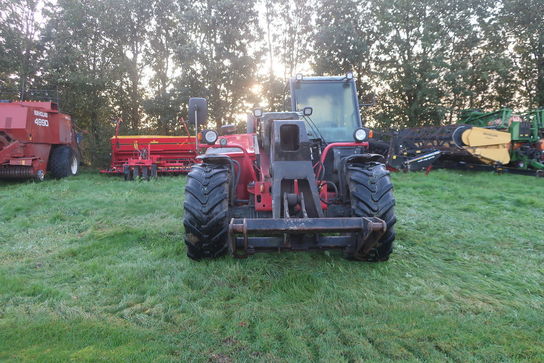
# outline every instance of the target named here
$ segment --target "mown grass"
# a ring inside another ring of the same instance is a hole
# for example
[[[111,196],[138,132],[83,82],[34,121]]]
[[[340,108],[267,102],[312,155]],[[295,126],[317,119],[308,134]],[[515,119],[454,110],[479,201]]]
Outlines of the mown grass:
[[[0,360],[155,361],[383,361],[544,361],[544,180],[531,177],[435,171],[428,176],[418,173],[393,175],[397,195],[398,235],[396,251],[389,262],[376,264],[343,261],[339,253],[261,254],[245,260],[225,258],[216,261],[194,262],[186,258],[182,239],[182,200],[185,177],[165,178],[150,182],[128,182],[90,172],[61,181],[0,183]]]

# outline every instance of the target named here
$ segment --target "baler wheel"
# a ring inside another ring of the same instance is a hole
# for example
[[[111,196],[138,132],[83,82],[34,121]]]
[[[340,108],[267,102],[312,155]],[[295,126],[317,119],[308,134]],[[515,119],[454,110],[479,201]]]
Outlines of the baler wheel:
[[[132,176],[130,167],[128,165],[124,165],[123,168],[124,180],[127,181],[131,180],[131,178]]]
[[[147,166],[143,166],[142,169],[142,179],[147,180],[145,181],[149,181],[149,170]]]
[[[187,247],[187,254],[191,259],[198,260],[205,258],[215,258],[225,255],[228,249],[227,241],[228,233],[229,180],[229,170],[227,165],[204,164],[193,165],[191,172],[188,175],[185,191],[184,214],[185,240]]]
[[[157,178],[158,175],[157,166],[158,165],[154,164],[151,167],[151,178]]]
[[[135,166],[133,169],[133,174],[132,172],[133,178],[134,180],[138,180],[139,176],[140,176],[139,167],[140,166]]]
[[[393,244],[395,237],[395,233],[394,226],[396,222],[396,218],[394,210],[395,201],[393,193],[393,187],[389,173],[383,164],[374,162],[362,164],[352,164],[347,166],[347,176],[351,198],[351,203],[352,215],[359,217],[377,217],[383,219],[387,225],[387,230],[380,240],[377,247],[370,251],[367,256],[362,256],[346,255],[346,258],[369,261],[387,261],[393,250]]]
[[[50,155],[49,162],[49,168],[51,172],[52,176],[58,179],[77,174],[79,165],[79,161],[74,151],[70,147],[65,145],[61,145],[54,148]]]

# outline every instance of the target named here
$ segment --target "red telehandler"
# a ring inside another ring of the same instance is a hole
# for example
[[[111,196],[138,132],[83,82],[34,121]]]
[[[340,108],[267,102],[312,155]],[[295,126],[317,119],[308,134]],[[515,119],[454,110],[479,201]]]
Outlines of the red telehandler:
[[[370,130],[362,126],[355,84],[352,74],[340,77],[297,77],[290,80],[292,112],[264,112],[257,110],[248,118],[247,134],[227,134],[220,136],[213,130],[203,130],[202,139],[206,152],[198,157],[200,163],[194,165],[188,176],[185,191],[184,212],[185,240],[190,258],[197,260],[222,256],[228,252],[238,257],[244,257],[259,251],[342,249],[347,259],[371,261],[386,261],[393,249],[395,221],[393,187],[382,155],[368,153]],[[189,121],[204,124],[207,116],[206,99],[192,98],[189,103]]]

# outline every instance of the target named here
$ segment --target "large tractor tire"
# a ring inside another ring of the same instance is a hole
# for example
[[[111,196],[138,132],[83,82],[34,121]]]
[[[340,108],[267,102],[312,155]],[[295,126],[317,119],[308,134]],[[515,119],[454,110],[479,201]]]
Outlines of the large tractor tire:
[[[229,179],[230,179],[228,167],[224,165],[204,164],[193,165],[191,172],[188,175],[185,191],[184,212],[185,242],[187,246],[187,254],[191,259],[198,260],[205,258],[215,258],[225,255],[228,249],[227,239],[228,233]]]
[[[347,165],[347,177],[351,198],[351,204],[352,216],[363,217],[377,217],[383,219],[386,223],[387,229],[375,248],[371,250],[369,254],[363,258],[359,256],[347,255],[346,257],[350,259],[362,259],[368,261],[387,261],[393,250],[393,244],[395,237],[395,233],[394,226],[396,222],[396,218],[394,210],[395,201],[393,193],[393,187],[389,173],[383,164],[375,162],[369,162],[371,163]]]
[[[49,169],[53,177],[58,179],[70,176],[77,175],[79,168],[79,161],[76,154],[71,147],[64,145],[55,147],[51,153],[49,160]]]

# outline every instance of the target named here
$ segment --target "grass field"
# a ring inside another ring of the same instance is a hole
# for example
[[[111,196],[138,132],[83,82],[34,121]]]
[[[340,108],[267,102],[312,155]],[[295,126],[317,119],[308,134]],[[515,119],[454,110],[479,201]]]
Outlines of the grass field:
[[[20,360],[135,361],[363,361],[544,361],[544,180],[526,176],[478,174],[437,171],[429,174],[394,174],[397,200],[398,235],[395,253],[387,263],[359,263],[343,260],[339,253],[261,254],[245,260],[223,259],[196,263],[187,259],[182,239],[182,200],[185,177],[168,177],[150,182],[128,182],[90,172],[61,181],[0,183],[0,361]]]

